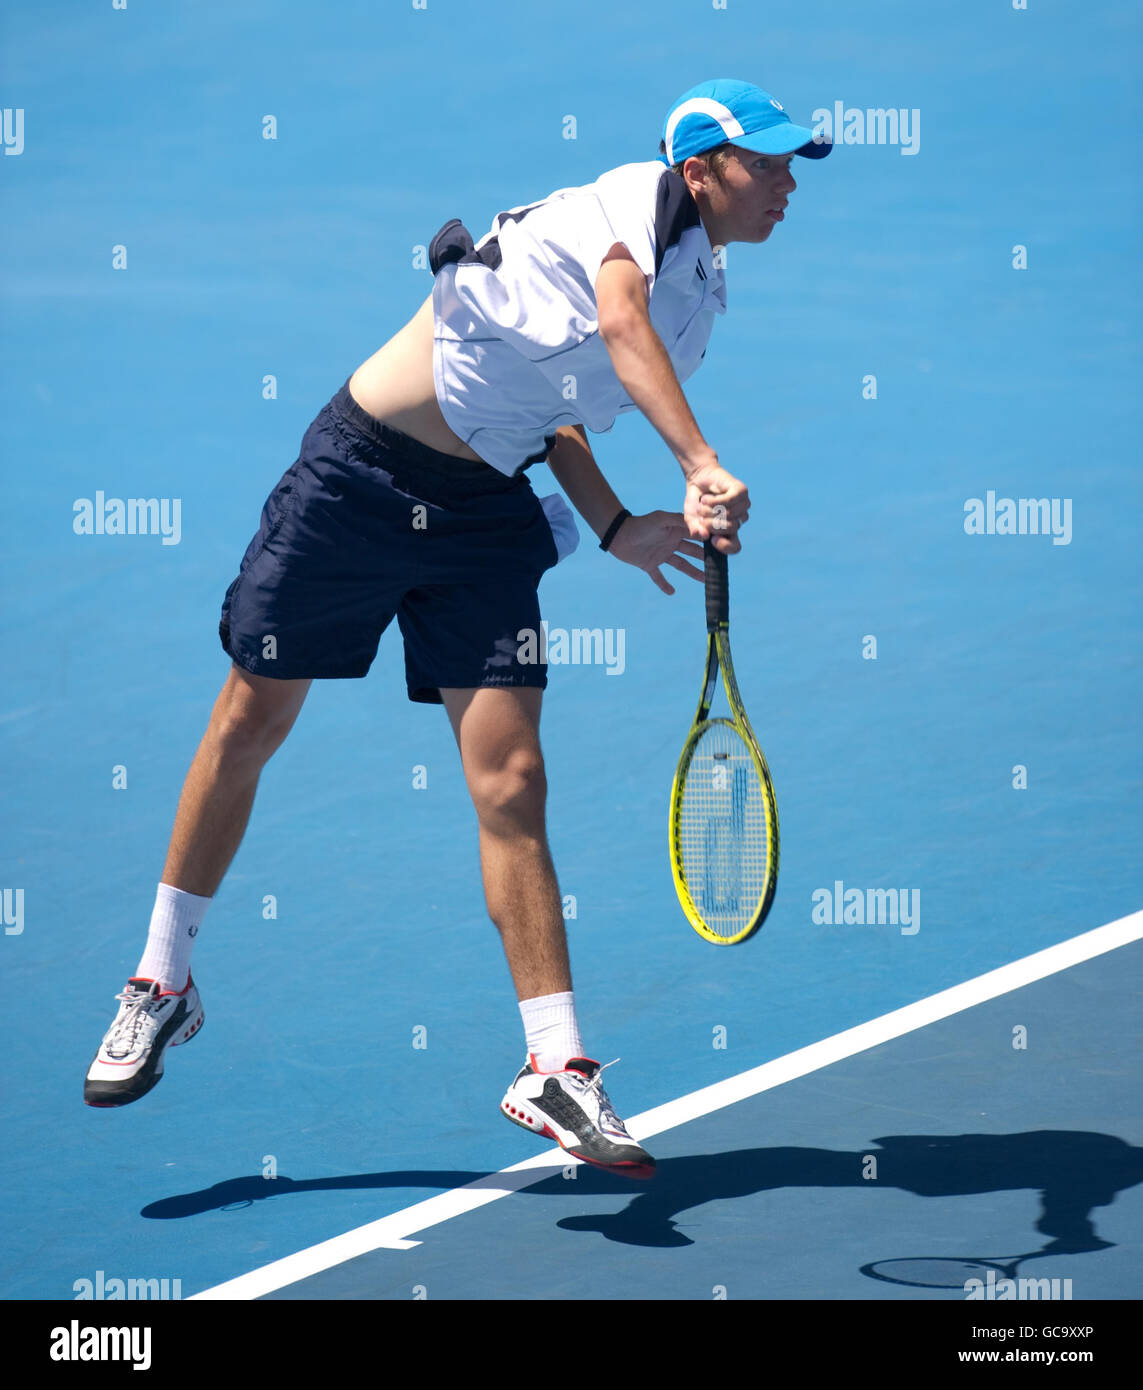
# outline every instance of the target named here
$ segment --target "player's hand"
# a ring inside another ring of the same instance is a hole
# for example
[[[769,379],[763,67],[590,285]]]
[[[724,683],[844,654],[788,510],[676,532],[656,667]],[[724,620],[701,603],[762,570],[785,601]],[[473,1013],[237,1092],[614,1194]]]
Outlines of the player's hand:
[[[689,563],[683,556],[691,556],[702,561],[703,547],[688,539],[688,525],[682,514],[657,511],[642,516],[631,516],[624,520],[609,547],[610,554],[645,571],[664,593],[671,595],[676,591],[661,573],[660,566],[668,565],[698,580],[704,579],[704,570]]]
[[[684,514],[691,537],[703,540],[710,539],[716,548],[726,554],[736,553],[742,548],[737,536],[738,528],[748,520],[750,503],[746,485],[732,475],[714,460],[691,472],[687,480],[684,507]]]

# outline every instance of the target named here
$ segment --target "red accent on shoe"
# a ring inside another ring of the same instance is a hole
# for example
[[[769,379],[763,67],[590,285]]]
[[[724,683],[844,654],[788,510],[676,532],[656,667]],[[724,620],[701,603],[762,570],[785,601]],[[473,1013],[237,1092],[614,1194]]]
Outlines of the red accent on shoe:
[[[634,1162],[611,1164],[605,1164],[586,1155],[567,1149],[565,1151],[584,1162],[600,1169],[637,1180],[648,1180],[654,1177],[656,1172],[655,1164],[649,1165]]]
[[[542,1071],[539,1067],[534,1054],[529,1053],[528,1056],[529,1063],[534,1073],[542,1075],[554,1075],[562,1071],[569,1070],[575,1070],[582,1075],[588,1075],[579,1068],[569,1068],[566,1064],[562,1067],[558,1067],[548,1072]],[[598,1069],[599,1063],[593,1059],[582,1057],[568,1060],[587,1061],[592,1062]]]

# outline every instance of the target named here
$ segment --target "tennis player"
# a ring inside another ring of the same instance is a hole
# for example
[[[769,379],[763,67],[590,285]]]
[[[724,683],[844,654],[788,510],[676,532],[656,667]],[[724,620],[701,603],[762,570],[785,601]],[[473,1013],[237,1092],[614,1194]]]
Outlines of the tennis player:
[[[579,1034],[559,891],[545,830],[546,781],[538,729],[547,666],[528,659],[520,634],[539,631],[538,581],[578,543],[575,521],[561,497],[536,498],[525,469],[543,459],[602,547],[671,594],[664,566],[701,580],[702,539],[733,553],[750,505],[746,486],[724,468],[697,424],[680,386],[698,367],[727,295],[718,247],[767,241],[793,193],[792,158],[829,153],[768,94],[745,82],[720,79],[690,89],[667,112],[658,160],[625,164],[588,183],[500,213],[478,243],[457,219],[442,227],[430,244],[433,291],[406,325],[355,372],[309,426],[297,459],[273,491],[221,609],[220,641],[233,663],[185,782],[142,957],[86,1077],[85,1103],[109,1108],[139,1100],[161,1079],[166,1048],[186,1042],[203,1024],[203,1006],[190,972],[192,945],[246,828],[262,768],[291,730],[313,680],[364,677],[393,618],[403,634],[409,699],[445,706],[478,818],[483,883],[488,911],[500,933],[522,1014],[527,1058],[500,1104],[504,1116],[589,1163],[633,1177],[651,1177],[655,1163],[617,1116]],[[683,510],[631,516],[597,466],[585,431],[607,432],[618,415],[638,408],[650,421],[682,468]]]

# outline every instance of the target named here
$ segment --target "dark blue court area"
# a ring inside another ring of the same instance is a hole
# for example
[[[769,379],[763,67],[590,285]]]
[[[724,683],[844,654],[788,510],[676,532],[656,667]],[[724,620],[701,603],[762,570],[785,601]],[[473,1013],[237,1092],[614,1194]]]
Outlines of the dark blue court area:
[[[925,1257],[992,1258],[1040,1252],[1019,1266],[1019,1277],[1070,1280],[1073,1299],[1134,1299],[1140,1296],[1143,1151],[1124,1136],[1124,1116],[1134,1110],[1142,1042],[1138,1006],[1143,946],[1136,944],[662,1135],[652,1145],[661,1168],[646,1190],[580,1166],[421,1235],[422,1245],[411,1251],[378,1251],[267,1296],[300,1299],[410,1299],[419,1286],[429,1298],[544,1298],[799,1299],[964,1298],[964,1291],[887,1283],[861,1271],[864,1265]],[[1012,1049],[1013,1028],[1027,1028],[1029,1050]],[[282,1205],[311,1199],[304,1189],[273,1199]],[[386,1189],[402,1175],[379,1173],[371,1179]],[[404,1177],[421,1186],[426,1174]]]

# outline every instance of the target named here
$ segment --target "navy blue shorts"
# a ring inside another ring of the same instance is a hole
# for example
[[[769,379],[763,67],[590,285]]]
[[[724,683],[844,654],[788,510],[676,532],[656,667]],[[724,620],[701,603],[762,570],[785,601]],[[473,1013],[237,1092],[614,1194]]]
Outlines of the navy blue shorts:
[[[538,644],[521,645],[520,632],[541,630],[537,589],[541,575],[574,546],[574,522],[561,498],[538,499],[524,473],[509,477],[488,465],[447,456],[374,419],[351,398],[347,382],[308,427],[297,459],[265,502],[259,527],[223,600],[219,633],[223,648],[240,667],[258,675],[280,679],[363,678],[376,655],[379,639],[395,616],[404,638],[407,692],[413,702],[440,703],[440,687],[547,686],[547,664],[521,662]]]

